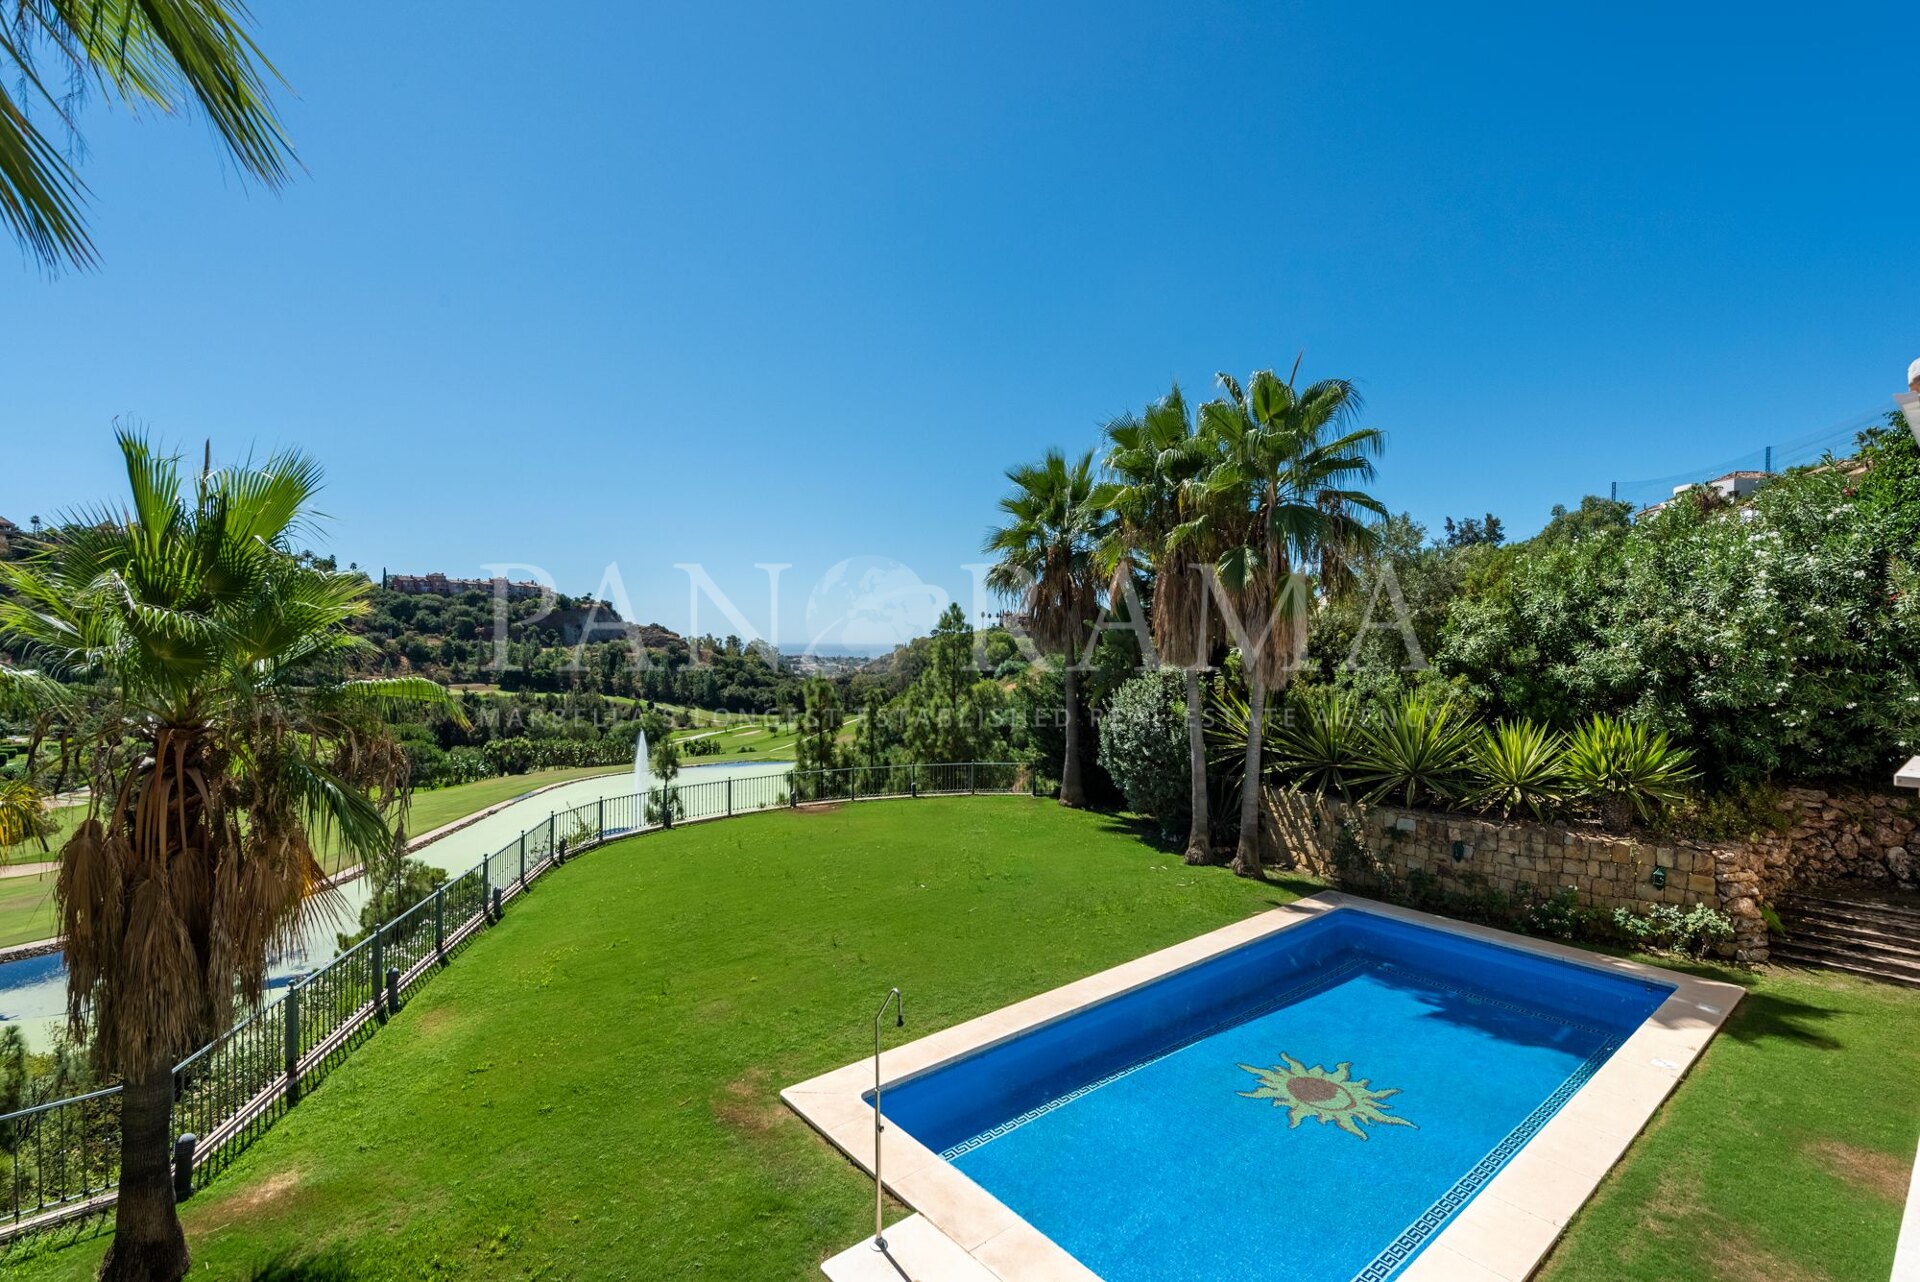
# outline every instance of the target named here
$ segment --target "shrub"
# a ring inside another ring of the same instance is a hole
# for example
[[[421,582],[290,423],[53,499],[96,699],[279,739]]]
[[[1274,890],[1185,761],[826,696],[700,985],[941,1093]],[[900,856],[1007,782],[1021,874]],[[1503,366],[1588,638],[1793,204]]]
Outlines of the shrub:
[[[369,899],[361,908],[356,932],[336,934],[336,945],[343,951],[372,934],[373,930],[430,896],[447,881],[447,873],[412,857],[401,857],[396,870],[383,878],[373,869],[368,874],[373,886]]]
[[[1191,778],[1183,678],[1177,669],[1157,669],[1132,678],[1118,688],[1100,722],[1097,758],[1122,793],[1130,810],[1154,820],[1166,833],[1178,833],[1189,820]]]
[[[1564,737],[1524,718],[1483,729],[1473,747],[1472,770],[1477,782],[1468,795],[1471,804],[1483,810],[1498,811],[1503,819],[1522,809],[1540,819],[1564,799],[1568,785],[1563,763]]]
[[[1605,933],[1600,927],[1603,917],[1598,910],[1580,906],[1578,889],[1567,887],[1548,898],[1532,900],[1515,924],[1524,933],[1566,940],[1595,938]]]
[[[462,746],[447,751],[443,769],[442,784],[457,784],[468,783],[491,777],[492,771],[485,755],[480,749]]]
[[[1793,827],[1793,815],[1787,807],[1783,791],[1775,785],[1763,783],[1736,788],[1715,796],[1691,797],[1666,815],[1661,827],[1679,834],[1705,840],[1743,840],[1766,834],[1785,834]]]
[[[1377,724],[1363,727],[1360,738],[1362,760],[1357,780],[1368,789],[1369,799],[1392,801],[1411,806],[1425,799],[1445,807],[1464,792],[1476,729],[1455,704],[1417,692],[1406,696]]]
[[[1566,775],[1576,795],[1595,804],[1605,825],[1623,831],[1635,816],[1649,823],[1664,809],[1685,799],[1688,785],[1695,777],[1690,751],[1672,746],[1666,734],[1626,720],[1597,715],[1574,732],[1567,744],[1563,759]]]
[[[1713,944],[1733,938],[1733,923],[1725,913],[1703,904],[1684,910],[1675,905],[1657,904],[1641,912],[1625,908],[1615,909],[1614,922],[1623,935],[1634,943],[1654,951],[1677,952],[1698,956]]]

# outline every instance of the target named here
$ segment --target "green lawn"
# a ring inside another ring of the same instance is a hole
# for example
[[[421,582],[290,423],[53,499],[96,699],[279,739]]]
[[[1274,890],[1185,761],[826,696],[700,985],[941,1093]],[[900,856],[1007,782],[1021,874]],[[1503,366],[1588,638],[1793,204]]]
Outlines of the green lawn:
[[[674,741],[690,747],[692,740],[712,741],[720,747],[718,754],[697,756],[686,750],[682,754],[682,766],[773,760],[790,760],[794,759],[797,730],[791,723],[774,728],[756,721],[733,721],[723,726],[702,723],[673,733]]]
[[[408,823],[409,831],[418,835],[483,809],[553,783],[622,771],[617,767],[600,766],[556,769],[488,779],[469,784],[416,793]],[[53,877],[45,876],[0,879],[0,946],[47,938],[57,933],[52,898]],[[85,807],[71,807],[58,812],[64,820],[62,835],[52,841],[56,851],[66,834],[85,814]],[[21,846],[7,849],[11,862],[34,862],[49,858],[33,846],[23,855]],[[330,871],[337,871],[344,861],[337,852],[326,852],[322,859]]]
[[[601,766],[547,769],[520,775],[503,776],[445,788],[419,791],[414,794],[407,826],[409,832],[418,835],[498,803],[555,783],[600,775],[630,773],[631,766]]]
[[[54,877],[48,874],[0,879],[0,946],[44,939],[56,933],[52,900]]]
[[[872,1008],[891,983],[907,992],[908,1038],[921,1035],[1312,891],[1307,883],[1259,884],[1193,868],[1139,840],[1121,821],[1022,798],[955,798],[764,814],[616,843],[550,876],[184,1211],[199,1279],[635,1278],[814,1279],[819,1260],[871,1232],[871,1185],[778,1103],[779,1088],[867,1053]],[[1899,1211],[1890,1186],[1911,1158],[1920,1103],[1920,995],[1824,978],[1748,977],[1752,995],[1556,1256],[1548,1276],[1558,1279],[1866,1278],[1886,1275]],[[22,1282],[90,1276],[103,1244],[96,1239],[12,1263]]]
[[[1663,1109],[1572,1227],[1541,1276],[1547,1282],[1615,1282],[1619,1279],[1724,1279],[1728,1282],[1847,1282],[1888,1278],[1920,1126],[1920,992],[1869,984],[1827,973],[1774,970],[1763,978],[1715,970],[1712,976],[1741,982],[1749,992],[1687,1083]]]

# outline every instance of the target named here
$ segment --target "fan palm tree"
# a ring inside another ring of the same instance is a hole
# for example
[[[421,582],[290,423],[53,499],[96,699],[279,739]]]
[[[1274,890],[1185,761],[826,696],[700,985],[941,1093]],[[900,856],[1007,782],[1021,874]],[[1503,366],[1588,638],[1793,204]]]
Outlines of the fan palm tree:
[[[131,505],[85,515],[23,562],[0,564],[0,636],[67,686],[57,697],[84,707],[93,811],[62,848],[56,891],[69,976],[69,1024],[91,1047],[99,1069],[121,1079],[121,1177],[114,1240],[101,1267],[101,1278],[174,1282],[190,1262],[173,1202],[168,1162],[173,1065],[230,1025],[240,1005],[260,1002],[270,953],[294,942],[313,895],[328,885],[314,851],[332,838],[349,854],[370,860],[391,848],[405,804],[405,758],[386,727],[386,714],[414,705],[459,712],[444,690],[421,677],[349,682],[332,675],[364,643],[346,625],[367,609],[365,579],[331,572],[293,554],[321,474],[299,453],[277,454],[261,465],[204,472],[184,485],[177,459],[158,457],[138,435],[121,434]],[[0,685],[20,687],[22,675],[0,671]]]
[[[35,125],[35,114],[56,125],[55,133],[74,134],[77,110],[90,90],[104,93],[136,110],[146,106],[172,115],[197,103],[242,171],[274,187],[283,182],[294,159],[269,100],[270,84],[280,78],[249,35],[247,10],[236,0],[0,0],[0,220],[45,267],[90,265],[96,257],[80,211],[87,191],[57,141]]]
[[[1085,805],[1078,713],[1077,675],[1083,638],[1098,609],[1098,586],[1093,553],[1102,533],[1103,515],[1093,500],[1093,456],[1090,450],[1072,463],[1058,451],[1049,451],[1040,463],[1016,467],[1005,473],[1014,490],[998,505],[1007,520],[985,540],[984,550],[999,558],[986,575],[989,587],[1016,601],[1038,651],[1062,658],[1066,718],[1061,803],[1076,807]]]
[[[1178,384],[1141,414],[1120,416],[1106,424],[1105,480],[1095,500],[1109,514],[1108,530],[1100,550],[1100,564],[1110,577],[1109,600],[1121,600],[1128,579],[1151,577],[1150,627],[1157,662],[1179,668],[1184,673],[1191,774],[1190,830],[1184,858],[1192,865],[1207,862],[1212,854],[1201,672],[1208,666],[1218,629],[1208,608],[1207,585],[1200,572],[1215,528],[1215,511],[1199,481],[1206,471],[1208,441],[1199,434]]]
[[[1303,656],[1307,639],[1306,616],[1315,594],[1344,592],[1352,582],[1351,563],[1375,543],[1374,520],[1385,517],[1383,504],[1356,486],[1371,480],[1384,437],[1377,430],[1351,426],[1361,401],[1351,382],[1332,378],[1296,390],[1293,374],[1284,381],[1270,369],[1255,373],[1244,388],[1228,374],[1217,376],[1224,395],[1201,408],[1201,428],[1217,453],[1204,486],[1231,514],[1213,567],[1237,618],[1242,668],[1250,699],[1238,842],[1232,867],[1240,875],[1259,875],[1259,792],[1267,694],[1283,688]]]
[[[0,780],[0,847],[25,842],[40,832],[45,812],[45,801],[38,789],[24,780]]]
[[[47,847],[47,834],[52,830],[45,789],[32,776],[47,719],[57,715],[58,706],[64,699],[64,687],[35,671],[0,666],[0,714],[34,723],[34,730],[24,756],[29,775],[22,779],[0,781],[0,848],[38,838],[43,848]]]

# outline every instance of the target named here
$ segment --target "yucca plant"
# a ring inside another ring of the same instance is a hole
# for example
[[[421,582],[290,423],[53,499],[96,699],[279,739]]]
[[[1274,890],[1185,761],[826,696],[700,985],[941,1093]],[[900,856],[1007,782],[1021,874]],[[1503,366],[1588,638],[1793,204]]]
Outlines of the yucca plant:
[[[1395,802],[1411,806],[1424,799],[1444,806],[1459,798],[1466,789],[1476,730],[1457,704],[1418,692],[1404,696],[1381,721],[1364,727],[1360,736],[1362,759],[1358,777],[1370,800]]]
[[[1563,757],[1563,767],[1574,794],[1594,804],[1607,828],[1624,831],[1634,817],[1650,822],[1660,810],[1683,800],[1697,775],[1690,750],[1672,745],[1666,733],[1622,719],[1596,715],[1570,735]]]
[[[1522,810],[1539,819],[1566,799],[1568,785],[1564,766],[1565,736],[1525,719],[1483,728],[1473,747],[1471,767],[1476,782],[1466,798],[1478,809],[1497,812],[1504,818]]]
[[[1364,768],[1360,701],[1350,693],[1335,691],[1302,692],[1289,700],[1284,717],[1269,720],[1269,752],[1275,768],[1301,787],[1318,793],[1334,792],[1351,801],[1353,784]]]

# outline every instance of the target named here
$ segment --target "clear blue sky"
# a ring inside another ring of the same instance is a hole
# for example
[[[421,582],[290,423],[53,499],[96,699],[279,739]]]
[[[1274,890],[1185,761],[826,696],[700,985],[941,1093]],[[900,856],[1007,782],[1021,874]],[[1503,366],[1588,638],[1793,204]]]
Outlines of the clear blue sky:
[[[296,89],[285,116],[308,172],[277,198],[237,181],[198,122],[87,117],[99,271],[47,281],[23,260],[3,267],[0,513],[17,521],[120,492],[108,429],[122,415],[191,450],[303,445],[328,466],[329,550],[368,567],[475,573],[484,562],[537,562],[578,593],[617,560],[640,617],[687,625],[687,579],[672,563],[701,561],[765,630],[765,562],[785,562],[780,641],[803,643],[808,589],[843,557],[884,556],[960,594],[1008,466],[1050,446],[1091,446],[1101,420],[1166,390],[1305,356],[1304,374],[1356,377],[1390,443],[1378,491],[1424,521],[1494,510],[1518,533],[1609,480],[1671,473],[1881,410],[1920,350],[1920,9],[1911,4],[1806,6],[1090,4],[508,4],[261,4],[260,39]]]

